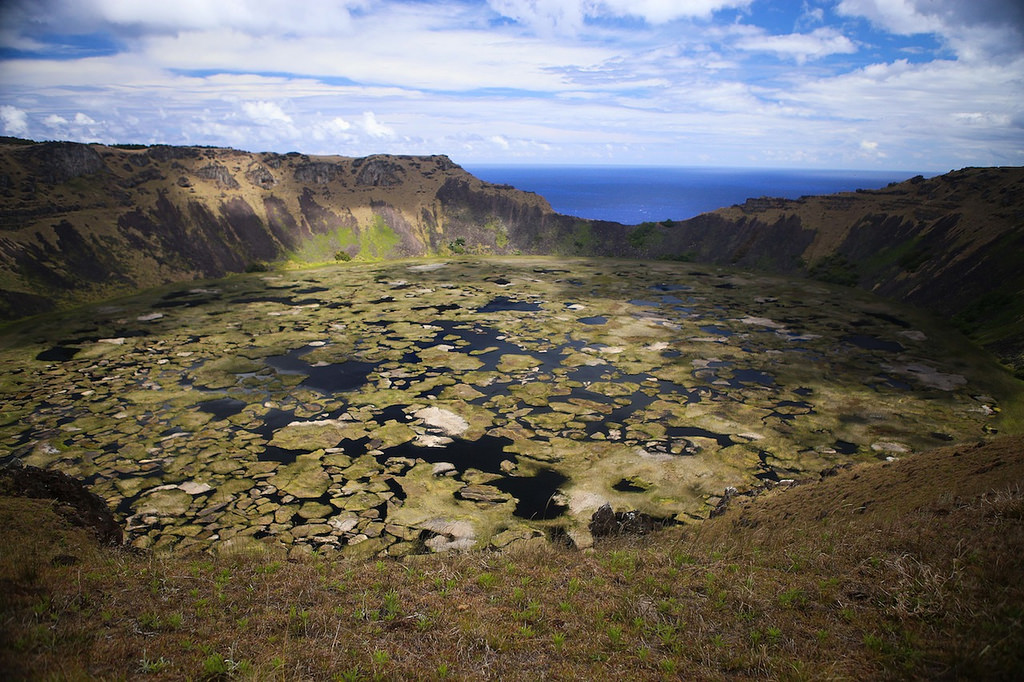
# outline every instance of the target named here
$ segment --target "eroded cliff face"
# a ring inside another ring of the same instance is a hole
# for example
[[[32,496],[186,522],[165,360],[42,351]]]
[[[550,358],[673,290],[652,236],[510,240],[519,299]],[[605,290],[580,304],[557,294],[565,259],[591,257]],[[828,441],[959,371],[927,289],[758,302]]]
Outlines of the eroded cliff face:
[[[861,288],[923,308],[949,319],[1024,377],[1024,232],[1024,167],[970,168],[929,179],[919,177],[878,190],[805,197],[797,200],[755,199],[668,227],[657,224],[647,237],[665,255],[794,274]]]
[[[518,248],[518,236],[561,221],[540,196],[481,182],[444,156],[421,157],[378,155],[365,158],[313,157],[299,154],[249,153],[229,149],[170,147],[119,148],[69,143],[0,144],[0,318],[18,317],[54,307],[174,281],[215,277],[284,258],[304,262],[407,257],[449,252],[451,241],[461,238],[472,250],[510,253]]]

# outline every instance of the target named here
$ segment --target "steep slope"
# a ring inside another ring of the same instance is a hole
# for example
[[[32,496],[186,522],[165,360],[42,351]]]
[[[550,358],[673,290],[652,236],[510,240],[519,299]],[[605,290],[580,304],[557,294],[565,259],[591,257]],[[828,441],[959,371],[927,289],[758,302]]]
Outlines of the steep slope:
[[[1024,167],[966,169],[930,179],[919,177],[878,190],[802,198],[797,200],[755,199],[668,227],[658,224],[646,237],[653,255],[683,255],[697,260],[746,266],[786,273],[804,274],[828,281],[856,286],[931,310],[953,322],[1024,374],[1024,267]]]
[[[779,488],[695,526],[663,530],[640,538],[610,538],[586,553],[540,543],[515,551],[426,556],[372,562],[311,556],[288,561],[272,553],[203,555],[124,552],[101,546],[86,530],[73,526],[74,511],[54,500],[28,499],[0,472],[1,611],[8,636],[0,638],[0,670],[9,679],[98,679],[135,674],[151,679],[540,679],[950,679],[1017,680],[1024,674],[1024,582],[1024,440],[1006,437],[985,445],[953,446],[885,463],[858,466],[818,482]]]
[[[243,152],[229,149],[174,147],[117,148],[69,143],[15,144],[0,144],[0,317],[17,317],[64,304],[145,288],[170,281],[215,277],[287,256],[304,261],[418,256],[447,250],[450,241],[460,238],[480,247],[509,247],[508,233],[524,220],[543,225],[547,217],[555,217],[546,201],[535,195],[480,182],[445,157],[373,156],[361,159]]]

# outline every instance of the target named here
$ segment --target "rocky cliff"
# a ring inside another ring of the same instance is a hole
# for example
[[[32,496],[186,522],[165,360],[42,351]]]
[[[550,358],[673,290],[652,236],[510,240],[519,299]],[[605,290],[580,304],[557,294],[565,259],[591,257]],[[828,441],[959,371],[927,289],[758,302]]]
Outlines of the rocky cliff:
[[[788,200],[761,198],[682,221],[626,226],[559,215],[538,195],[480,181],[444,156],[420,157],[385,155],[356,158],[246,152],[219,148],[151,146],[114,147],[57,142],[34,143],[6,138],[0,141],[0,320],[173,281],[217,277],[282,259],[305,262],[477,253],[521,253],[682,259],[764,269],[864,288],[947,315],[1012,366],[1024,371],[1024,168],[965,169],[932,179],[918,177],[883,189]]]
[[[638,230],[632,233],[633,241],[646,243],[652,255],[671,256],[790,273],[861,288],[929,310],[950,320],[1024,376],[1024,171],[1022,167],[1005,168],[968,168],[931,179],[918,177],[880,189],[788,200],[760,198],[671,225],[648,226],[642,241]]]
[[[60,306],[178,280],[217,277],[284,258],[302,262],[409,257],[462,250],[510,252],[517,247],[510,235],[522,232],[560,232],[558,225],[568,219],[555,215],[546,201],[537,195],[480,182],[444,156],[420,157],[380,155],[365,158],[313,157],[300,154],[248,153],[230,149],[187,147],[113,147],[58,142],[29,144],[9,139],[0,146],[0,318],[18,317]]]

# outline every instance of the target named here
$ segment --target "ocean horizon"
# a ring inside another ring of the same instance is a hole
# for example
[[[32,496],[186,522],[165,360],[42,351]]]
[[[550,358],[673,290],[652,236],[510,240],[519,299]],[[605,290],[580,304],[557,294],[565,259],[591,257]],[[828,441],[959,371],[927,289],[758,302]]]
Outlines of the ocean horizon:
[[[549,201],[556,212],[583,218],[633,224],[652,221],[684,220],[709,211],[742,203],[749,198],[768,197],[796,199],[802,196],[827,194],[848,191],[877,189],[921,175],[929,176],[935,174],[912,171],[884,171],[662,167],[583,166],[525,166],[482,164],[470,164],[463,167],[480,179],[491,183],[512,185],[518,189],[537,193]]]

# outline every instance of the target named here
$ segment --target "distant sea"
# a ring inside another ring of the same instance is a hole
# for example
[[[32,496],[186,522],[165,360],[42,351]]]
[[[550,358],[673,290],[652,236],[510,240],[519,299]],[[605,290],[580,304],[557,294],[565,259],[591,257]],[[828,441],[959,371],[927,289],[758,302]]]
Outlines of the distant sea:
[[[650,221],[681,220],[719,208],[742,203],[747,199],[765,196],[794,199],[804,195],[828,194],[859,189],[879,189],[890,183],[906,180],[920,173],[912,171],[864,171],[696,168],[556,166],[529,167],[522,166],[473,165],[463,167],[480,179],[497,184],[508,184],[522,190],[535,192],[548,200],[557,212],[578,217],[634,224]]]

